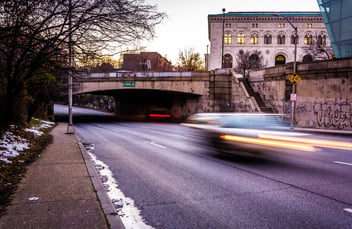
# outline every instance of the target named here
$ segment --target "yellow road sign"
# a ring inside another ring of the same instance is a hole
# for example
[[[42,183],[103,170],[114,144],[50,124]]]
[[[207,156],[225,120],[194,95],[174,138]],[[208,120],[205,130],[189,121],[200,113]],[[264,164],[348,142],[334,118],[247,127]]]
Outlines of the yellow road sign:
[[[292,73],[294,74],[289,75],[288,80],[293,84],[297,84],[301,79],[301,77],[296,73]]]

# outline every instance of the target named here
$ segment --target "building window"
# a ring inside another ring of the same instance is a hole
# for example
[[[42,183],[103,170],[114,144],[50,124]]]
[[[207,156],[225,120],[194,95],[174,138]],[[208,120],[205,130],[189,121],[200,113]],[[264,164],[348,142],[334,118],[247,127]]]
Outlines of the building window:
[[[231,55],[230,54],[226,54],[225,53],[224,58],[223,68],[232,68],[233,64],[233,59]]]
[[[257,23],[253,23],[252,26],[252,28],[258,28],[258,24]]]
[[[277,36],[277,44],[285,44],[285,35],[281,33]]]
[[[231,28],[231,23],[225,23],[225,28]]]
[[[307,34],[306,36],[305,34],[304,40],[304,44],[307,45],[312,45],[313,43],[313,36],[309,34]]]
[[[279,28],[285,28],[285,23],[280,23],[279,26]]]
[[[232,44],[232,34],[228,32],[226,32],[224,36],[224,44]]]
[[[313,57],[310,55],[305,55],[303,58],[303,62],[305,63],[309,63],[313,61]]]
[[[264,44],[272,44],[272,35],[270,34],[265,34],[264,37]]]
[[[318,39],[317,37],[318,41],[318,45],[325,47],[326,45],[326,35],[318,35]]]
[[[299,39],[299,35],[296,35],[296,39],[294,33],[292,36],[291,34],[291,44],[296,44],[294,43],[298,44]]]
[[[306,28],[313,28],[313,27],[312,23],[307,23],[306,26]]]
[[[237,44],[245,44],[245,35],[242,33],[241,33],[237,35]]]
[[[250,39],[250,44],[258,44],[259,42],[259,38],[258,34],[254,33],[255,34],[251,34]]]
[[[275,61],[275,65],[282,65],[286,64],[286,60],[285,56],[281,55],[277,55],[279,56],[276,56]]]

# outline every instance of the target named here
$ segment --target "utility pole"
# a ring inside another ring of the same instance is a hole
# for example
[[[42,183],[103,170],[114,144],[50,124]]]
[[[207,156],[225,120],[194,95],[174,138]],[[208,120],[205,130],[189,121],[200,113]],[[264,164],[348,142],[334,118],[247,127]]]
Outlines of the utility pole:
[[[224,41],[225,33],[224,35],[225,23],[225,11],[226,11],[224,7],[222,10],[223,14],[222,27],[222,45],[221,60],[221,68],[224,68]]]
[[[295,110],[296,94],[296,85],[300,79],[300,77],[297,73],[297,46],[298,28],[290,21],[288,17],[278,14],[272,14],[275,16],[283,18],[287,21],[294,30],[294,56],[293,73],[289,78],[289,79],[292,84],[291,101],[291,121],[290,126],[292,130],[294,127]],[[298,78],[298,81],[294,79]],[[292,82],[290,79],[293,79]]]
[[[73,84],[72,80],[73,72],[73,56],[72,37],[72,0],[69,0],[69,9],[68,13],[69,19],[69,32],[68,43],[69,59],[68,78],[68,116],[67,134],[73,134],[74,132],[73,127],[72,108],[72,90]]]

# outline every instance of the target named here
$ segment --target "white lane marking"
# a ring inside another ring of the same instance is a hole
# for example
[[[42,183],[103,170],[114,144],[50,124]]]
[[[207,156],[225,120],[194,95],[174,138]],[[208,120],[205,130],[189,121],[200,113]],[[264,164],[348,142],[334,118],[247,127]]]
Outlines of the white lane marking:
[[[343,210],[349,213],[352,213],[352,209],[350,208],[346,208]]]
[[[165,149],[168,148],[164,146],[153,142],[149,142],[150,144],[161,148]]]
[[[339,164],[345,165],[352,166],[352,163],[343,162],[339,161],[333,161],[334,163]]]

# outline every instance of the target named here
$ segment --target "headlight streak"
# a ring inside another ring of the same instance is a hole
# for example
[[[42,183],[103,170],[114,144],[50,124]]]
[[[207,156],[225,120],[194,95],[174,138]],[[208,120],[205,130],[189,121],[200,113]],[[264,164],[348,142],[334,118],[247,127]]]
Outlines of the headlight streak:
[[[333,161],[334,163],[344,165],[352,166],[352,163],[343,162],[339,161]]]
[[[328,140],[316,139],[304,137],[305,138],[296,137],[280,136],[270,135],[260,134],[259,137],[261,138],[276,139],[274,140],[286,141],[295,142],[304,143],[316,146],[331,148],[341,149],[348,150],[352,150],[352,143],[350,142],[338,141]]]
[[[313,145],[306,143],[302,143],[291,141],[274,139],[264,138],[257,138],[240,136],[230,135],[223,135],[219,137],[224,140],[251,144],[269,146],[281,148],[291,149],[305,151],[311,152],[318,151]]]

